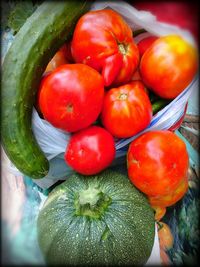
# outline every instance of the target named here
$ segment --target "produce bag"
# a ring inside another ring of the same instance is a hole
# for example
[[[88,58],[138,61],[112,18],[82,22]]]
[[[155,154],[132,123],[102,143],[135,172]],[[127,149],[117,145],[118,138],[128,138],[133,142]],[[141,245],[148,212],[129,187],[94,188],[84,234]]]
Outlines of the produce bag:
[[[50,169],[48,175],[44,178],[34,180],[36,184],[44,189],[48,188],[59,180],[65,180],[69,174],[74,171],[68,166],[64,160],[64,153],[70,137],[70,134],[55,128],[45,120],[41,119],[36,110],[33,109],[32,123],[33,131],[38,143],[50,162]],[[144,29],[147,31],[134,38],[135,42],[137,43],[142,39],[150,35],[162,36],[169,34],[178,34],[194,45],[196,45],[193,37],[189,32],[178,27],[170,24],[158,22],[155,17],[149,12],[143,11],[139,11],[129,4],[123,1],[111,2],[113,1],[96,1],[91,5],[91,10],[106,9],[112,9],[120,13],[127,23],[129,24],[133,31]],[[179,95],[165,107],[154,115],[150,124],[147,128],[136,135],[126,139],[116,140],[116,157],[112,165],[118,164],[124,160],[130,142],[143,133],[152,130],[164,130],[169,129],[179,121],[184,115],[185,108],[192,91],[197,90],[198,86],[198,79],[196,76],[188,87]],[[10,170],[20,174],[11,163]]]

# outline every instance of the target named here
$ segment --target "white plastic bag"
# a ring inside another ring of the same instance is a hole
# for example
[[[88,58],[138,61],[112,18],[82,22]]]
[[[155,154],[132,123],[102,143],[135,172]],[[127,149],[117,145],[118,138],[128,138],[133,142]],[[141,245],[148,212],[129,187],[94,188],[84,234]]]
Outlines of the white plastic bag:
[[[40,146],[49,160],[50,160],[50,170],[46,178],[34,181],[43,188],[47,188],[60,179],[66,179],[67,175],[72,172],[71,168],[67,166],[64,160],[64,153],[70,136],[71,135],[55,128],[48,122],[40,118],[35,109],[33,111],[33,119],[32,121],[33,131]],[[148,12],[144,11],[139,11],[127,3],[122,1],[98,1],[93,3],[91,9],[94,10],[111,8],[121,14],[125,21],[129,24],[133,31],[140,29],[145,29],[147,32],[140,35],[135,38],[136,43],[143,38],[151,34],[161,36],[174,33],[180,35],[193,45],[195,45],[194,39],[188,31],[180,29],[179,27],[157,21],[155,16]],[[145,130],[130,138],[126,139],[122,139],[116,142],[116,158],[113,164],[116,164],[120,161],[121,157],[126,155],[127,149],[130,142],[142,133],[151,130],[160,129],[158,130],[168,129],[178,121],[183,115],[185,106],[193,90],[197,90],[198,86],[197,76],[188,87],[177,97],[169,104],[155,115],[152,120],[150,125]]]

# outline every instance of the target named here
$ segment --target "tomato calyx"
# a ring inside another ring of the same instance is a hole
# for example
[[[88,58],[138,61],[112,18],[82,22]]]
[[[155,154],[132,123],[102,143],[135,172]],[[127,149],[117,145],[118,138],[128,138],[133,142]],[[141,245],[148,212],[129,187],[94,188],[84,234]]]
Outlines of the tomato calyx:
[[[126,100],[128,98],[128,94],[126,93],[119,93],[118,99],[121,100]]]
[[[120,43],[118,43],[118,47],[119,51],[122,55],[126,55],[128,50],[128,44]]]
[[[66,108],[68,113],[72,113],[74,109],[74,107],[72,103],[69,103]]]

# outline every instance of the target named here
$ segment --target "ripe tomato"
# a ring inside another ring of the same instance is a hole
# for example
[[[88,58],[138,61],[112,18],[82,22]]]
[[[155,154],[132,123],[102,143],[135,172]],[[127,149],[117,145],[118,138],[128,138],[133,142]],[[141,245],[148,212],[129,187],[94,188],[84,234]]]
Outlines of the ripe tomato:
[[[147,49],[154,43],[154,41],[158,39],[158,37],[154,36],[149,36],[145,38],[138,42],[137,46],[138,46],[140,57],[142,57],[142,56]]]
[[[50,72],[51,72],[57,68],[58,66],[63,65],[69,63],[66,57],[66,45],[63,45],[56,53],[49,63],[48,64],[45,70],[45,73]]]
[[[196,49],[179,36],[175,35],[170,35],[161,37],[155,41],[151,46],[144,54],[141,59],[140,66],[140,73],[143,81],[147,87],[152,89],[156,94],[163,98],[172,99],[179,95],[189,84],[192,80],[197,70],[197,53]]]
[[[40,107],[39,101],[41,90],[42,87],[44,82],[47,78],[50,73],[51,72],[45,72],[42,77],[40,81],[39,89],[38,89],[36,98],[35,107],[37,111],[40,116],[40,117],[44,118],[43,117]]]
[[[114,86],[130,81],[133,73],[136,69],[139,63],[139,52],[137,46],[133,40],[132,31],[128,24],[123,19],[118,13],[112,10],[97,10],[88,12],[80,18],[75,28],[72,40],[72,55],[76,62],[86,64],[96,69],[97,71],[101,72],[104,79],[105,86],[116,85]]]
[[[178,201],[180,198],[180,191],[185,193],[185,187],[183,186],[188,180],[188,175],[189,159],[185,143],[176,135],[170,131],[151,131],[143,134],[134,140],[132,142],[129,147],[127,155],[127,160],[128,174],[129,178],[134,185],[144,193],[147,194],[150,199],[158,200],[164,198],[165,204],[160,201],[150,202],[151,206],[169,206],[171,200],[170,197],[173,196],[173,201]],[[165,199],[168,195],[170,199]]]
[[[185,179],[182,180],[175,190],[173,190],[165,195],[161,196],[149,196],[149,201],[151,205],[158,205],[161,207],[166,207],[170,206],[174,204],[178,201],[184,196],[188,189],[188,179],[186,176]]]
[[[167,224],[163,222],[159,222],[158,234],[160,247],[166,250],[170,250],[168,249],[172,248],[174,242],[174,238],[173,236],[170,228]]]
[[[138,68],[133,74],[131,80],[132,81],[138,81],[138,80],[142,81]]]
[[[115,156],[115,144],[113,136],[107,131],[103,128],[98,126],[91,126],[73,134],[70,139],[65,153],[65,160],[69,166],[70,166],[76,171],[84,175],[92,175],[98,173],[110,165],[113,160]]]
[[[82,64],[67,64],[59,67],[51,73],[48,76],[43,82],[39,96],[39,105],[43,115],[46,120],[56,127],[69,132],[77,131],[83,128],[87,127],[95,121],[99,115],[103,104],[104,91],[103,80],[101,76],[97,71],[86,65]]]
[[[114,136],[120,138],[125,138],[130,137],[136,134],[148,126],[151,120],[152,116],[152,110],[151,103],[143,85],[141,81],[133,81],[129,83],[121,86],[117,88],[113,88],[106,92],[104,99],[103,106],[101,114],[101,118],[103,126]]]
[[[73,40],[71,40],[67,42],[61,47],[60,51],[61,50],[62,51],[66,59],[69,63],[74,63],[74,62],[71,52],[71,42]]]

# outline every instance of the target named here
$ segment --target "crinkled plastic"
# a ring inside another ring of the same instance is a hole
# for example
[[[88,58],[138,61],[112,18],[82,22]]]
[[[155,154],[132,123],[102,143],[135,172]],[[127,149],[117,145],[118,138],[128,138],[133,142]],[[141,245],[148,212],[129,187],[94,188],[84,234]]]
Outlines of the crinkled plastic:
[[[50,170],[48,174],[45,178],[35,181],[38,185],[45,189],[49,187],[58,180],[66,179],[67,175],[71,173],[72,169],[64,162],[64,153],[70,137],[70,134],[67,133],[55,128],[48,122],[40,118],[36,110],[34,108],[33,113],[32,124],[34,133],[38,143],[50,162]],[[128,24],[129,24],[133,31],[140,29],[144,29],[148,32],[138,35],[135,39],[136,43],[145,37],[151,34],[158,36],[161,36],[174,33],[180,35],[192,44],[196,46],[194,39],[188,31],[180,29],[179,27],[164,23],[158,22],[155,17],[149,12],[143,11],[139,11],[127,3],[122,1],[117,1],[113,2],[109,1],[98,1],[93,3],[91,9],[94,10],[111,8],[121,14]],[[185,106],[193,90],[198,89],[198,81],[196,76],[189,86],[177,97],[164,108],[155,115],[152,120],[150,125],[145,130],[130,138],[116,141],[116,158],[113,164],[118,164],[126,154],[130,142],[143,133],[152,130],[161,130],[168,129],[176,123],[181,118],[184,113]]]

